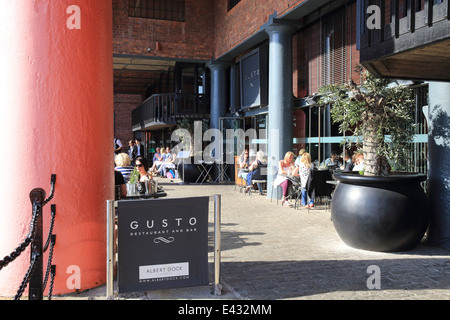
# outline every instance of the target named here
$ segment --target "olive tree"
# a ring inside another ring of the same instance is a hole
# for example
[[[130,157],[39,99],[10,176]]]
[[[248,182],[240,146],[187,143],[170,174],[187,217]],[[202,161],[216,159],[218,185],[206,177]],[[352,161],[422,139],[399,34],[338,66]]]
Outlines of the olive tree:
[[[413,91],[409,86],[401,85],[390,79],[378,78],[366,71],[361,71],[361,80],[359,85],[352,80],[347,84],[325,86],[319,89],[320,98],[318,104],[323,105],[331,105],[331,115],[333,123],[338,123],[340,132],[350,132],[362,138],[362,150],[364,157],[364,175],[388,175],[391,171],[391,163],[395,164],[408,155],[414,132],[414,123],[412,115],[412,107],[414,103]]]

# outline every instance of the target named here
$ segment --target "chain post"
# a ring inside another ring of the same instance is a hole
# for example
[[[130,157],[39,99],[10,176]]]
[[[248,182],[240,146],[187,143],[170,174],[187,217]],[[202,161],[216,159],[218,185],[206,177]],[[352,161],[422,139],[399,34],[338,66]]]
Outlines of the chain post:
[[[36,260],[36,264],[35,269],[30,279],[29,284],[29,300],[43,300],[43,227],[42,210],[45,199],[46,194],[44,190],[40,188],[35,188],[30,193],[30,199],[33,205],[37,205],[37,216],[35,228],[35,233],[31,245],[30,261]]]

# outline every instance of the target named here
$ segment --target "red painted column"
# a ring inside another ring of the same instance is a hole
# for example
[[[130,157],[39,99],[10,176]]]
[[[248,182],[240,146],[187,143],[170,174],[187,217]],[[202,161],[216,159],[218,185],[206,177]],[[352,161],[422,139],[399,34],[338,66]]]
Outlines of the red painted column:
[[[54,231],[56,242],[53,254],[53,262],[56,266],[56,276],[53,294],[66,293],[95,287],[105,282],[106,264],[106,199],[113,199],[113,112],[112,37],[112,1],[86,0],[17,0],[2,2],[0,16],[0,138],[3,149],[2,170],[0,188],[0,259],[9,254],[27,236],[32,211],[29,193],[34,188],[41,187],[50,193],[50,177],[52,173],[57,175],[54,198],[44,209],[44,242],[46,237],[50,219],[50,204],[56,204],[56,217]],[[29,247],[20,257],[0,271],[0,296],[14,296],[29,266]],[[47,253],[44,259],[44,269],[47,261]]]

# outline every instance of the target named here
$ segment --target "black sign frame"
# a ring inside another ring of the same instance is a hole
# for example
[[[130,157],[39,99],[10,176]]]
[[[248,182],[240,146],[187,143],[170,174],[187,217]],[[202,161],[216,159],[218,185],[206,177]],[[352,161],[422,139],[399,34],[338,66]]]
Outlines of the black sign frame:
[[[195,197],[192,198],[158,199],[126,201],[117,201],[118,249],[118,292],[133,292],[206,285],[209,285],[208,256],[208,223],[209,197]]]

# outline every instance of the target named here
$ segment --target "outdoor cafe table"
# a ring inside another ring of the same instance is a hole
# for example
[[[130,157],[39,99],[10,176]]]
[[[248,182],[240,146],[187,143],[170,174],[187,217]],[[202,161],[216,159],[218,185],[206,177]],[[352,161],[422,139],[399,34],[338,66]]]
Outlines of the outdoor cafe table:
[[[166,197],[167,195],[167,193],[163,191],[160,191],[154,194],[143,194],[129,195],[122,197],[121,196],[121,200],[125,200],[140,199],[146,199],[155,198]]]

